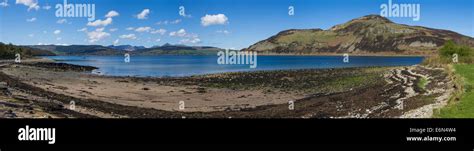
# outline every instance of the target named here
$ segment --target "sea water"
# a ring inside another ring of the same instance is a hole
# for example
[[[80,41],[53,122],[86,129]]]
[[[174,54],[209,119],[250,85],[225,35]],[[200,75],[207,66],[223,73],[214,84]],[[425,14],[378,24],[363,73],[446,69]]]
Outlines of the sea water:
[[[250,69],[248,65],[225,65],[217,63],[218,56],[175,55],[162,55],[160,56],[131,56],[130,62],[126,63],[123,56],[50,56],[45,58],[53,59],[59,62],[81,65],[93,66],[100,68],[92,72],[99,74],[115,76],[159,77],[164,77],[168,76],[175,77],[197,75],[217,73],[247,71],[270,70],[305,69],[315,69],[338,68],[361,67],[386,66],[407,66],[419,64],[423,61],[423,57],[395,57],[391,56],[387,57],[377,56],[351,56],[347,62],[344,62],[343,56],[258,56],[258,66]]]

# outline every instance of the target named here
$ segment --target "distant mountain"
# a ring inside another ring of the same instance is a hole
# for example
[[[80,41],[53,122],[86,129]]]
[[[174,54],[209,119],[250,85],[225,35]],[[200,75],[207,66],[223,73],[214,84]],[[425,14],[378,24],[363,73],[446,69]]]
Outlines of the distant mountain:
[[[214,55],[218,53],[216,52],[224,49],[208,46],[194,46],[178,45],[174,45],[167,43],[161,46],[154,46],[150,48],[142,49],[141,49],[131,53],[133,54],[144,55]]]
[[[109,45],[111,46],[107,46],[107,47],[118,50],[129,51],[133,51],[141,49],[145,49],[147,47],[142,46],[138,46],[124,45],[117,45],[119,46]]]
[[[46,50],[37,49],[23,46],[18,46],[10,44],[5,44],[0,42],[0,59],[13,59],[15,58],[15,54],[19,53],[20,54],[22,58],[29,58],[35,56],[51,56],[55,55],[54,53]]]
[[[457,43],[474,47],[474,38],[466,36],[450,31],[417,26],[410,26],[401,24],[397,24],[379,15],[368,15],[350,21],[346,23],[334,26],[328,30],[316,29],[292,29],[283,31],[269,38],[256,43],[243,50],[246,51],[255,51],[263,53],[290,54],[329,54],[342,53],[365,54],[395,54],[418,55],[427,55],[435,53],[447,40],[452,40]]]
[[[59,45],[30,45],[28,47],[50,51],[58,55],[119,55],[123,54],[122,52],[115,49],[99,45],[71,45],[67,46]]]
[[[217,51],[224,50],[220,48],[207,46],[193,46],[179,45],[165,44],[161,46],[155,46],[150,48],[146,48],[142,46],[133,46],[129,45],[113,46],[89,45],[71,45],[67,46],[57,45],[33,45],[27,46],[31,48],[50,51],[57,55],[123,55],[125,50],[134,55],[213,55],[217,54]]]

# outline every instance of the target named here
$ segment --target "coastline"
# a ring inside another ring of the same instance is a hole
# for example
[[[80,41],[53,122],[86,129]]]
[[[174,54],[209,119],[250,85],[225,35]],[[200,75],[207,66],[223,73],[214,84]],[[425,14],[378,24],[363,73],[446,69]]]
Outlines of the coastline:
[[[433,54],[418,55],[406,54],[407,55],[401,54],[395,54],[377,53],[355,53],[357,54],[348,53],[349,56],[368,57],[426,57],[433,56]],[[345,54],[343,53],[324,53],[306,54],[293,54],[271,53],[258,53],[259,56],[342,56]]]
[[[166,77],[162,78],[142,77],[124,77],[102,76],[85,73],[80,70],[65,70],[53,64],[45,64],[41,60],[33,63],[4,65],[1,69],[3,79],[6,83],[11,98],[18,100],[22,99],[34,104],[38,104],[37,98],[43,98],[43,103],[52,101],[57,105],[55,110],[64,111],[58,115],[47,115],[47,117],[99,117],[110,118],[119,117],[142,118],[178,118],[183,117],[198,118],[329,118],[398,117],[409,111],[430,103],[423,99],[424,92],[413,87],[418,75],[411,72],[419,72],[423,74],[435,71],[420,66],[400,67],[377,67],[333,69],[310,69],[267,71],[239,72],[182,77]],[[413,103],[403,110],[398,109],[400,100],[408,100]],[[187,102],[185,111],[179,109],[179,100]],[[288,101],[294,101],[296,110],[288,110]],[[75,110],[69,110],[71,100],[77,101]],[[420,94],[406,93],[407,87]],[[385,96],[375,95],[378,93],[389,93]],[[432,80],[445,80],[441,77]],[[433,89],[440,89],[432,84]],[[393,99],[393,95],[400,98]],[[37,63],[44,64],[39,67]]]

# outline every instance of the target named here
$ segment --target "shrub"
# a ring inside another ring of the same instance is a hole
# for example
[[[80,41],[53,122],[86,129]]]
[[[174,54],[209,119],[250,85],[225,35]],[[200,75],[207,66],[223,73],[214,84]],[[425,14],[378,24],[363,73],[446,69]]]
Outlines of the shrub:
[[[458,45],[451,40],[449,40],[440,48],[439,53],[440,57],[446,61],[451,62],[453,55],[456,54],[458,55],[458,61],[461,63],[473,63],[474,59],[473,50],[471,47],[463,45]]]

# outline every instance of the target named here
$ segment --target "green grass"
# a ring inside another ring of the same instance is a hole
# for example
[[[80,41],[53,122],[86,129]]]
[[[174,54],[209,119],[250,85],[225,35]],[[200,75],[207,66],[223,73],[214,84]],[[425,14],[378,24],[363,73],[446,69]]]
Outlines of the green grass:
[[[355,88],[360,87],[366,85],[371,85],[381,77],[377,74],[366,74],[364,75],[354,76],[337,78],[327,81],[327,82],[324,87],[316,89],[316,90],[324,92],[339,92],[346,91],[352,88]]]
[[[451,64],[454,63],[455,59],[454,58],[454,54],[457,54],[457,59],[458,63],[474,64],[474,48],[469,47],[471,46],[457,44],[450,40],[446,41],[444,45],[438,50],[438,55],[434,56],[431,56],[425,59],[424,60],[422,64],[432,66],[438,67],[443,66],[447,64]]]
[[[435,115],[435,117],[450,118],[474,118],[474,91],[473,93],[472,88],[474,85],[474,64],[462,64],[458,65],[454,65],[455,69],[455,73],[459,75],[461,77],[463,77],[462,82],[464,89],[464,91],[460,97],[459,101],[452,102],[447,106],[444,108],[440,109],[438,114]]]
[[[452,59],[454,54],[457,54],[458,56],[458,62],[465,63],[473,63],[474,58],[474,54],[472,54],[473,49],[471,47],[464,45],[459,45],[455,43],[452,41],[447,41],[439,51],[439,55],[443,57],[441,58],[447,59],[447,62],[450,62]]]
[[[337,38],[336,33],[328,31],[315,31],[317,32],[311,31],[299,31],[292,34],[283,36],[278,39],[278,40],[280,43],[291,44],[289,43],[297,42],[303,44],[311,44],[315,42],[315,41],[320,42],[327,42],[333,40],[334,40]]]
[[[244,72],[230,73],[224,74],[217,78],[213,77],[209,78],[204,78],[204,82],[200,84],[206,87],[221,88],[225,88],[237,90],[280,90],[286,92],[299,92],[309,94],[342,92],[357,88],[374,85],[383,82],[382,72],[383,73],[389,69],[383,67],[379,68],[369,68],[347,69],[321,70],[289,70],[267,71]]]
[[[422,77],[418,83],[417,82],[417,86],[423,90],[427,89],[426,88],[426,86],[428,82],[426,78]]]

